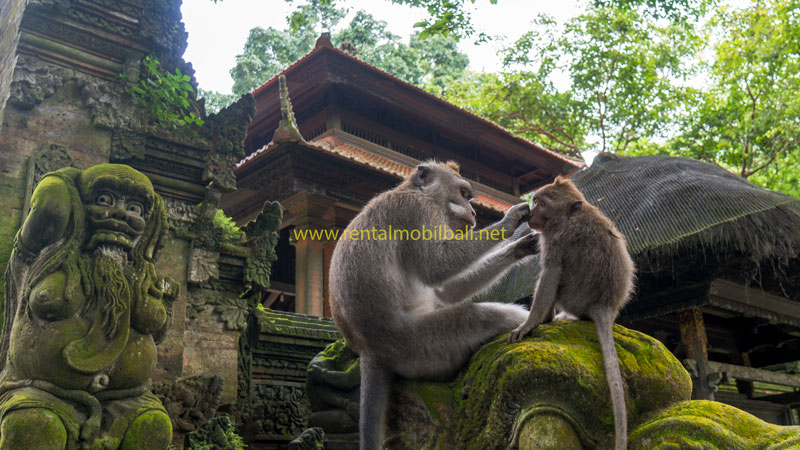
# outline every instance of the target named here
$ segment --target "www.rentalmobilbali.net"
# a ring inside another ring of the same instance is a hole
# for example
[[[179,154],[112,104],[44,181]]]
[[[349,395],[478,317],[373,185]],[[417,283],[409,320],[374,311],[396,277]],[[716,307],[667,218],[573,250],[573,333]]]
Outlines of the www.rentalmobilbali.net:
[[[429,228],[423,225],[421,229],[410,229],[394,228],[390,225],[386,229],[374,227],[370,229],[347,229],[343,230],[333,229],[294,229],[293,233],[295,240],[318,240],[322,241],[341,240],[365,240],[384,241],[417,240],[507,240],[506,229],[485,229],[477,230],[467,227],[463,229],[453,229],[443,225],[439,225]]]

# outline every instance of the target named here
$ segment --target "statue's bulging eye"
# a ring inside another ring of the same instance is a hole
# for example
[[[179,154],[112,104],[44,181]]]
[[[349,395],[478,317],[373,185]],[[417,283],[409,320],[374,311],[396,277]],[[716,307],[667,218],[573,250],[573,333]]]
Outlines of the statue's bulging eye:
[[[143,212],[143,206],[139,203],[133,202],[128,204],[126,208],[127,212],[138,216],[141,216]]]
[[[106,206],[113,206],[114,204],[114,198],[111,194],[107,193],[102,193],[97,196],[97,197],[95,201],[96,204]]]

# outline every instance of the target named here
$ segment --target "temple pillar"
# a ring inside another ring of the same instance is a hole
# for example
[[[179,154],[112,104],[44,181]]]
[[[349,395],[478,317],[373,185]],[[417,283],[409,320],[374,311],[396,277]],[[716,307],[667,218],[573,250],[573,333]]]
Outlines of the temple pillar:
[[[696,372],[693,376],[693,398],[697,399],[714,400],[714,394],[715,386],[711,386],[709,382],[708,352],[707,348],[708,342],[704,322],[702,310],[698,307],[694,307],[680,312],[678,314],[680,328],[681,340],[686,349],[687,355],[690,359],[694,360],[696,365]]]
[[[324,271],[323,242],[311,239],[303,239],[295,242],[296,260],[296,272],[295,287],[296,297],[295,301],[296,312],[309,315],[323,316],[325,300],[324,291],[324,281],[325,275]]]
[[[325,244],[329,239],[324,232],[330,232],[333,225],[327,217],[336,203],[335,199],[322,195],[306,193],[298,193],[282,202],[286,216],[290,225],[294,225],[295,229],[292,238],[295,249],[296,270],[295,275],[295,311],[303,314],[321,316],[325,315],[325,291],[326,265],[324,253]]]
[[[331,317],[330,302],[329,279],[330,266],[333,252],[336,245],[336,240],[329,240],[323,244],[323,262],[324,266],[323,275],[324,273],[323,282],[324,307],[323,312],[324,317]]]

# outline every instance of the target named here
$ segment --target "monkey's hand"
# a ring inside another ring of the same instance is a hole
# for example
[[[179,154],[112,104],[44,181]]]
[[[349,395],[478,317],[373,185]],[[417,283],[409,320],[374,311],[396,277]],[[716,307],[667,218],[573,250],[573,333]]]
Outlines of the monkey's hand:
[[[531,233],[520,238],[514,242],[514,255],[516,259],[520,259],[532,255],[539,253],[539,233]]]
[[[528,334],[535,328],[539,325],[535,320],[531,320],[530,315],[526,321],[511,332],[509,338],[509,343],[514,343],[519,342]]]
[[[512,231],[524,222],[527,222],[530,215],[530,209],[527,202],[522,202],[511,207],[505,214],[503,221],[507,226],[512,228]]]

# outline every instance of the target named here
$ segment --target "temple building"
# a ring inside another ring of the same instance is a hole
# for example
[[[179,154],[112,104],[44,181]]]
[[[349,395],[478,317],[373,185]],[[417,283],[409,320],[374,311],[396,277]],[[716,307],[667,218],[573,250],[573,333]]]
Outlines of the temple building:
[[[347,53],[332,46],[329,37],[323,35],[311,52],[254,91],[257,113],[249,127],[245,145],[247,156],[236,169],[237,190],[222,197],[221,207],[238,222],[244,222],[257,213],[265,200],[279,200],[285,211],[277,250],[280,263],[274,266],[270,297],[264,302],[267,307],[320,316],[330,316],[326,301],[328,264],[336,241],[332,239],[303,239],[296,236],[299,230],[342,230],[371,197],[393,187],[419,163],[427,159],[452,160],[460,164],[461,174],[473,182],[478,196],[474,201],[480,227],[498,219],[508,207],[520,201],[519,196],[550,182],[558,175],[570,173],[583,165],[512,134],[499,126],[444,101],[416,87],[363,62]],[[289,91],[281,93],[282,77]]]

